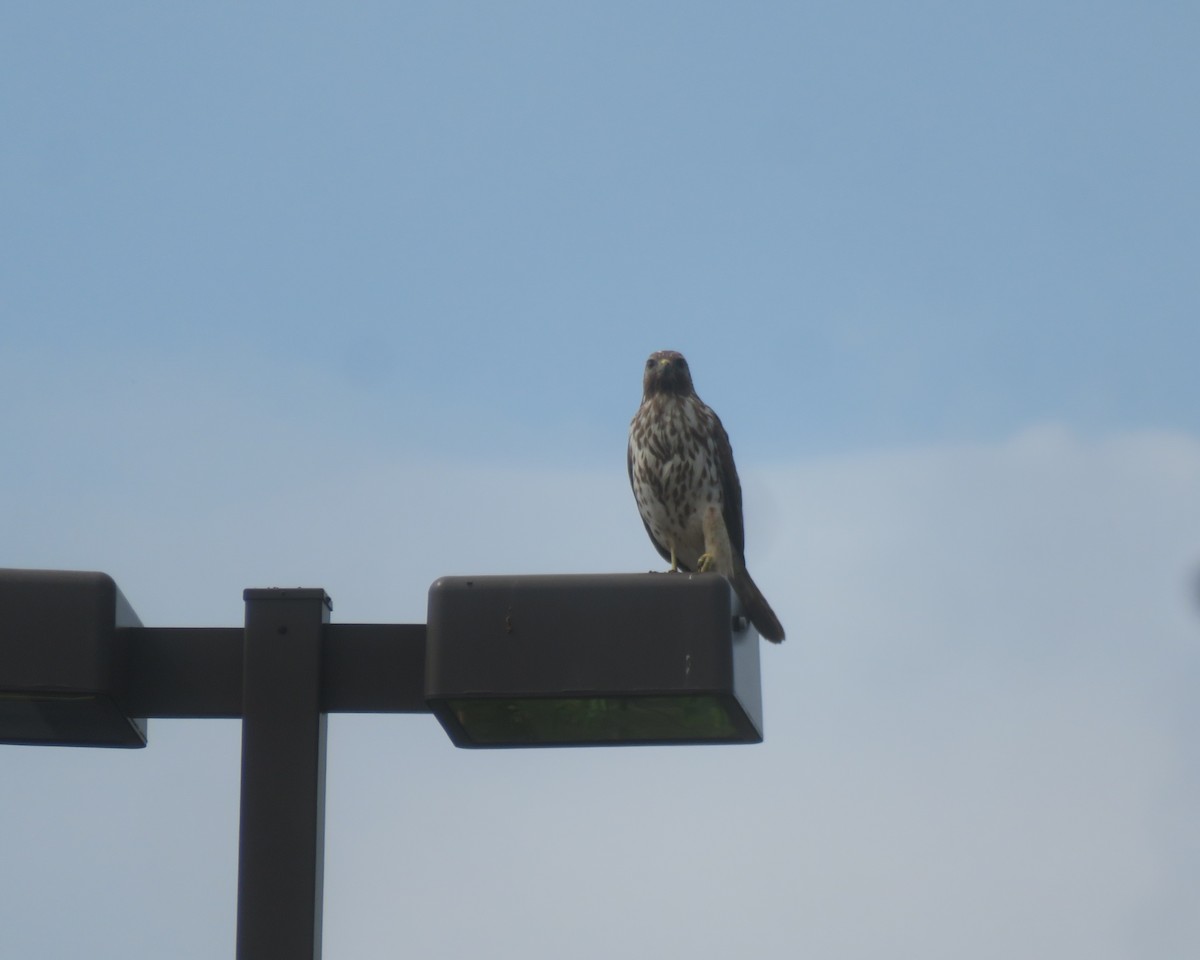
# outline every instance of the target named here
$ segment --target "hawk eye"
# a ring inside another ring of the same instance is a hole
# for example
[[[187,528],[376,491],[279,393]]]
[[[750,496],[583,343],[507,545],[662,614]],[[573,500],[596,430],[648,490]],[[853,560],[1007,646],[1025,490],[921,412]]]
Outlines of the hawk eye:
[[[682,357],[677,357],[674,362],[675,366],[679,368],[686,368],[686,360]]]
[[[651,358],[646,361],[646,367],[649,369],[654,367],[655,363],[653,358]]]

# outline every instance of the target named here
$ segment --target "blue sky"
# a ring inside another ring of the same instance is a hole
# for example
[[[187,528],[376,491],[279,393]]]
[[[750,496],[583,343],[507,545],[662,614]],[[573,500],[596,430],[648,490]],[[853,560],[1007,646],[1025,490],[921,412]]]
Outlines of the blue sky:
[[[789,631],[785,647],[763,651],[768,741],[757,749],[484,755],[453,752],[432,720],[335,717],[331,725],[326,956],[387,956],[413,936],[434,956],[482,949],[511,956],[691,945],[694,955],[939,956],[1177,957],[1199,949],[1200,841],[1190,813],[1200,801],[1194,682],[1200,675],[1193,587],[1200,562],[1199,197],[1200,14],[1186,4],[1047,4],[276,4],[6,4],[0,12],[0,436],[0,565],[109,571],[148,625],[236,625],[242,587],[301,583],[328,589],[339,621],[420,622],[428,583],[447,573],[630,571],[657,565],[626,486],[623,447],[646,353],[669,346],[688,354],[700,394],[723,416],[743,473],[749,566]],[[0,869],[0,954],[125,956],[231,954],[236,871],[237,725],[158,722],[139,754],[0,748],[0,822],[21,869]],[[45,903],[52,893],[80,917],[70,928]],[[593,929],[598,915],[621,917],[621,930]]]
[[[139,367],[184,356],[218,377],[233,354],[257,368],[318,371],[382,431],[437,448],[444,438],[413,413],[433,403],[479,408],[481,396],[510,395],[489,421],[464,427],[473,444],[520,434],[550,406],[563,435],[608,429],[629,358],[668,342],[690,352],[741,424],[741,443],[763,458],[873,443],[997,437],[1047,413],[1098,430],[1111,423],[1197,427],[1190,359],[1196,346],[1197,140],[1194,123],[1196,16],[1185,7],[1078,4],[832,5],[597,5],[571,11],[552,4],[357,6],[354,12],[314,5],[183,8],[10,5],[4,13],[6,311],[18,319],[23,349]],[[769,402],[804,417],[794,430],[760,422],[763,403],[739,387],[766,377],[774,387]]]

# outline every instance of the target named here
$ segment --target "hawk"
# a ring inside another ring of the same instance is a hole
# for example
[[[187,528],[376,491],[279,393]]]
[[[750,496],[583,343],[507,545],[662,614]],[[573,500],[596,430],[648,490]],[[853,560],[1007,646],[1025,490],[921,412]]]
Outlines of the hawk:
[[[641,404],[631,423],[627,456],[630,481],[643,523],[657,551],[671,563],[671,571],[720,572],[730,581],[758,633],[771,642],[784,640],[783,627],[747,571],[744,556],[744,534],[740,485],[729,440],[718,416],[696,394],[686,359],[676,351],[658,351],[646,360]]]

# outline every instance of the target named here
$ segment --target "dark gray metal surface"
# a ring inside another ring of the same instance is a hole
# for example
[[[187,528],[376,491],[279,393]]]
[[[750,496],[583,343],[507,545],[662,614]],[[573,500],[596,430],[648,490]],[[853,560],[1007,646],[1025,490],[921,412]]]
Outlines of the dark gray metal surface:
[[[321,953],[326,724],[321,705],[322,635],[331,608],[324,590],[314,589],[245,590],[246,610],[243,681],[241,805],[237,934],[238,960],[319,960]]]
[[[126,704],[136,715],[157,718],[240,718],[243,707],[242,677],[244,632],[242,628],[144,628],[121,631],[130,651]],[[424,694],[426,625],[422,624],[325,624],[321,666],[322,708],[327,712],[366,713],[429,713]]]
[[[429,713],[424,691],[426,632],[425,624],[330,624],[326,626],[322,676],[323,708],[329,712],[354,713]]]
[[[717,574],[596,574],[570,575],[443,577],[429,591],[425,694],[435,714],[458,746],[570,746],[621,743],[745,743],[762,741],[759,638],[747,623],[728,580]],[[678,712],[679,722],[656,723],[666,712]]]
[[[236,718],[242,716],[243,702],[242,682],[245,629],[236,628],[144,628],[123,631],[129,651],[129,675],[127,683],[127,700],[131,708],[140,715],[155,718]]]
[[[124,696],[129,656],[121,627],[140,626],[138,618],[110,576],[102,573],[63,571],[0,569],[0,740],[14,744],[140,747],[146,743],[145,715],[131,709]]]

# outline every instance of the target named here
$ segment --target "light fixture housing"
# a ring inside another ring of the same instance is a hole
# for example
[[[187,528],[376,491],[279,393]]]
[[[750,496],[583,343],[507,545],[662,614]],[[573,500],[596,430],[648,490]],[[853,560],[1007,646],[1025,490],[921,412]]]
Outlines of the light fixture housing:
[[[635,574],[443,577],[429,588],[425,699],[455,744],[462,747],[558,746],[761,742],[763,727],[758,635],[746,619],[726,578],[716,574]]]
[[[139,619],[111,577],[102,573],[11,569],[0,569],[0,743],[83,746],[144,747],[147,735],[146,719],[130,717],[124,706],[128,648],[121,628],[142,626]]]

